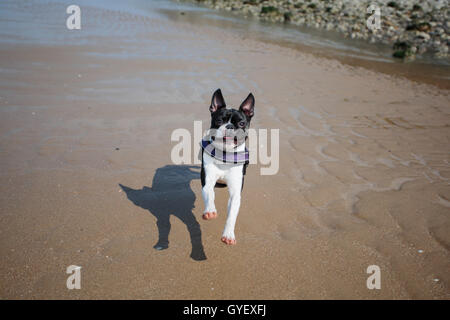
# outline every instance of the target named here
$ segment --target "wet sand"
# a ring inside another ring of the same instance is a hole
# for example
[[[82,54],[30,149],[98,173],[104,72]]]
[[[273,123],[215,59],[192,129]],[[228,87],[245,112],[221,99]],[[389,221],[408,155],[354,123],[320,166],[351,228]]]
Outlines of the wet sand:
[[[40,45],[20,22],[28,17],[27,10],[7,1],[2,6],[25,13],[3,23],[2,31],[21,26],[25,31],[0,46],[0,171],[3,182],[0,194],[0,299],[405,299],[450,299],[450,115],[448,90],[369,70],[222,30],[175,19],[153,12],[144,15],[116,8],[82,6],[85,18],[81,31],[67,31],[64,24],[66,4],[34,4],[28,8],[43,29],[36,29],[37,37],[48,37]],[[280,128],[280,169],[276,176],[260,176],[260,164],[248,168],[236,230],[237,246],[225,246],[220,240],[226,217],[227,189],[215,189],[219,219],[204,222],[198,166],[173,166],[170,159],[172,130],[179,128],[193,129],[193,121],[202,119],[204,129],[209,124],[209,100],[214,89],[221,88],[228,105],[236,107],[250,91],[256,96],[256,108],[252,128]],[[66,289],[66,268],[71,265],[82,266],[81,290]],[[378,265],[381,270],[381,290],[367,290],[367,266]]]

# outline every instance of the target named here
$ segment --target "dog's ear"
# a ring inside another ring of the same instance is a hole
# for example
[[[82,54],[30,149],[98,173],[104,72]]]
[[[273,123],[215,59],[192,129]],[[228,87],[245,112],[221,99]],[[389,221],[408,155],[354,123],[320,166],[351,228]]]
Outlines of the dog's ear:
[[[241,111],[249,118],[253,117],[254,113],[254,109],[255,101],[254,96],[250,93],[247,98],[243,101],[239,109]]]
[[[211,104],[209,108],[210,112],[212,113],[216,111],[221,108],[225,108],[226,106],[225,102],[220,89],[217,89],[214,93],[212,97]]]

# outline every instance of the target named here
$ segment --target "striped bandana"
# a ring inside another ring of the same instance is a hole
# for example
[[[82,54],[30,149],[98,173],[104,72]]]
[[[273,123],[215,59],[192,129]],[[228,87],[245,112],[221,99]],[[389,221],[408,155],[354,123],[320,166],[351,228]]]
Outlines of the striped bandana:
[[[217,149],[212,145],[212,141],[202,140],[201,142],[201,146],[204,151],[211,156],[216,159],[226,163],[235,163],[233,164],[242,163],[247,163],[248,165],[249,159],[249,152],[246,147],[244,152],[229,152]]]

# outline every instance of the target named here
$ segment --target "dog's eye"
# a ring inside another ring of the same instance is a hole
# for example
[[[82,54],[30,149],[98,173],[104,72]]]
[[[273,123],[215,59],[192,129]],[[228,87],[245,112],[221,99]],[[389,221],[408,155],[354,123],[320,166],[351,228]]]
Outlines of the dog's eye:
[[[223,124],[223,120],[219,119],[215,122],[219,125],[222,125]]]
[[[244,127],[246,123],[242,121],[240,123],[239,121],[239,126],[242,127]]]

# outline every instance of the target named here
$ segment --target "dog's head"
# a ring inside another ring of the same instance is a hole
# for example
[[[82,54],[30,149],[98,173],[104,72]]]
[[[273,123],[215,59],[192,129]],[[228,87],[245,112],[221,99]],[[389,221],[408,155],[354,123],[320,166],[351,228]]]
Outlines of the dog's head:
[[[225,102],[220,89],[217,89],[213,94],[210,107],[211,117],[210,135],[214,144],[223,150],[227,150],[231,151],[240,145],[244,143],[248,133],[248,129],[250,125],[250,121],[254,114],[255,99],[251,92],[238,109],[227,109]]]

